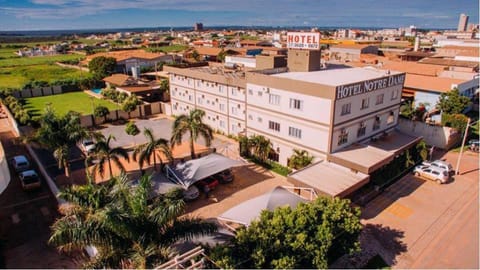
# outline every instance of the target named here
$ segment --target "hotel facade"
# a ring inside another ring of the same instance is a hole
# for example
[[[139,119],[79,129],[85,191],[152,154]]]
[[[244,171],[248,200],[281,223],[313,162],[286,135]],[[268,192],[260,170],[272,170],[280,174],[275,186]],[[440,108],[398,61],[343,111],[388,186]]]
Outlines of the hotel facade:
[[[170,87],[172,110],[173,115],[184,114],[196,108],[204,110],[206,114],[205,122],[214,129],[228,135],[262,135],[271,140],[274,152],[271,158],[286,166],[294,149],[303,149],[320,159],[328,158],[328,155],[336,152],[352,144],[385,134],[396,126],[405,74],[370,68],[348,68],[302,72],[288,72],[286,68],[245,72],[230,71],[226,72],[212,67],[183,68],[165,67],[166,71],[170,73]]]

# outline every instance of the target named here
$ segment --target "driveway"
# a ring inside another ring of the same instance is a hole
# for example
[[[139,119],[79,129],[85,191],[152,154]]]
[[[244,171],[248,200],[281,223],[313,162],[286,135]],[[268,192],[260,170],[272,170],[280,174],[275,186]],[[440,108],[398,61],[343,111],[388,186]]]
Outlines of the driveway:
[[[478,227],[479,223],[478,178],[478,156],[467,153],[462,159],[460,170],[463,174],[455,176],[452,182],[441,185],[409,175],[404,177],[368,204],[362,212],[362,221],[366,226],[365,234],[363,238],[363,247],[372,253],[379,253],[387,263],[395,268],[466,268],[479,269],[479,240]],[[442,157],[455,166],[459,154],[450,152]]]

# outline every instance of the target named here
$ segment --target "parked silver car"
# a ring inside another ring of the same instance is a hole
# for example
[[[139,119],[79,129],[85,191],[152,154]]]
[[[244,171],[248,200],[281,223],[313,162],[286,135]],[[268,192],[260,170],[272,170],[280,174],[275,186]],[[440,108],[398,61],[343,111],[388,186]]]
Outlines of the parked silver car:
[[[434,166],[423,165],[419,165],[414,168],[413,172],[415,176],[417,176],[431,180],[435,181],[439,184],[443,184],[448,182],[450,178],[448,171],[442,169]]]
[[[432,162],[423,162],[422,165],[428,166],[432,166],[432,167],[447,171],[449,175],[453,175],[455,173],[451,164],[445,161],[440,160],[436,160]]]

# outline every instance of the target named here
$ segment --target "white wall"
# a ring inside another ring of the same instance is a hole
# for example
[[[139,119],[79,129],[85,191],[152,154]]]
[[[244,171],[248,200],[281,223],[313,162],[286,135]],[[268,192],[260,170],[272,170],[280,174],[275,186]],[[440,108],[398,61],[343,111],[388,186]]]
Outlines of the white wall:
[[[332,100],[292,92],[273,88],[269,88],[259,85],[247,83],[247,96],[248,104],[278,112],[285,114],[290,114],[308,120],[317,122],[328,125],[330,124]],[[300,99],[303,103],[303,108],[300,110],[290,108],[290,99]],[[280,95],[280,101],[279,105],[273,105],[269,103],[269,93],[273,94]]]
[[[0,141],[0,194],[6,189],[10,181],[10,175],[8,166],[8,162],[5,156],[4,150],[2,145]]]

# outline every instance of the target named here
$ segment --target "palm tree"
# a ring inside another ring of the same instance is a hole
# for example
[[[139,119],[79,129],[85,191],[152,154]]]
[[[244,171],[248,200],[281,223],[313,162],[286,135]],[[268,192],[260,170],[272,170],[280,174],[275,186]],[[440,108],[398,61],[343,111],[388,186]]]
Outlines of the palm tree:
[[[295,169],[300,169],[305,167],[312,163],[314,157],[309,154],[306,150],[294,149],[293,152],[292,156],[290,157],[288,166]]]
[[[160,149],[160,150],[169,161],[173,160],[172,154],[167,140],[161,138],[157,139],[155,138],[151,129],[145,127],[144,134],[147,139],[147,142],[143,144],[138,146],[134,151],[133,156],[134,161],[138,160],[141,171],[145,162],[150,166],[150,161],[153,155],[154,170],[156,171],[156,160],[157,154],[155,153],[156,149]],[[162,165],[163,161],[159,155],[158,157]]]
[[[54,111],[48,106],[42,116],[40,127],[30,140],[39,143],[52,151],[58,163],[59,169],[64,168],[66,177],[70,177],[70,173],[69,162],[70,150],[79,141],[89,136],[89,133],[86,128],[82,127],[80,123],[80,114],[73,112],[69,112],[64,116],[58,117],[60,116],[55,115]]]
[[[171,139],[170,141],[172,148],[176,145],[182,144],[183,135],[189,131],[190,139],[189,137],[191,156],[193,160],[195,157],[194,143],[200,135],[204,138],[206,142],[206,146],[210,146],[213,138],[213,132],[212,128],[208,125],[202,122],[202,118],[205,116],[205,112],[202,110],[197,109],[190,111],[190,115],[181,115],[176,118],[173,124],[173,129]]]
[[[129,161],[129,156],[127,150],[121,147],[110,148],[110,144],[111,140],[116,140],[113,135],[109,135],[106,139],[104,136],[99,137],[95,145],[94,151],[92,155],[92,158],[97,160],[95,165],[93,166],[93,170],[92,175],[94,175],[97,171],[103,178],[105,170],[105,164],[108,164],[109,172],[111,177],[113,176],[112,167],[112,160],[122,172],[126,170],[120,161],[120,157],[124,158],[125,160]]]
[[[152,189],[151,176],[145,175],[140,178],[138,185],[133,186],[123,174],[104,185],[91,184],[70,187],[60,192],[59,197],[69,202],[71,206],[64,211],[65,215],[54,222],[49,243],[55,245],[59,250],[68,252],[79,251],[89,246],[93,246],[97,249],[98,253],[94,258],[87,258],[84,268],[152,268],[168,260],[172,252],[171,245],[180,240],[188,240],[194,237],[206,235],[216,231],[216,225],[198,219],[183,216],[185,207],[185,203],[181,197],[181,191],[177,190],[151,199]]]
[[[428,156],[428,152],[426,142],[423,140],[417,143],[416,148],[416,149],[419,155],[422,160],[423,161],[427,160]]]
[[[248,141],[249,147],[251,150],[250,152],[260,160],[260,161],[265,162],[267,159],[272,149],[272,146],[270,140],[260,135],[252,135],[249,139]]]

